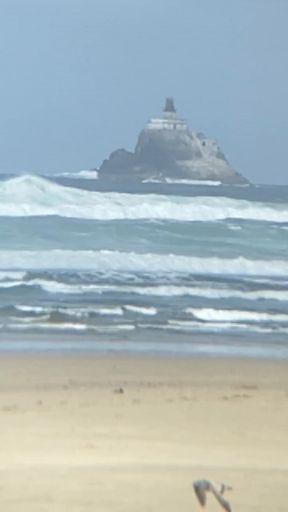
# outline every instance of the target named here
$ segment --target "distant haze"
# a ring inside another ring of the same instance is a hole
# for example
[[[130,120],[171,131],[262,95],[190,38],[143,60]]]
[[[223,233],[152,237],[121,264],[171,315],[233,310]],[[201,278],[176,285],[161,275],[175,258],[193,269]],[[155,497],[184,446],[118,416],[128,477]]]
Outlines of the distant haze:
[[[0,173],[54,173],[98,167],[111,151],[122,146],[133,150],[139,132],[149,118],[160,114],[166,96],[174,96],[179,115],[187,119],[191,128],[217,140],[233,167],[253,182],[288,184],[287,158],[288,110],[287,92],[288,87],[287,49],[288,45],[288,2],[283,0],[0,0],[1,96],[0,133]]]

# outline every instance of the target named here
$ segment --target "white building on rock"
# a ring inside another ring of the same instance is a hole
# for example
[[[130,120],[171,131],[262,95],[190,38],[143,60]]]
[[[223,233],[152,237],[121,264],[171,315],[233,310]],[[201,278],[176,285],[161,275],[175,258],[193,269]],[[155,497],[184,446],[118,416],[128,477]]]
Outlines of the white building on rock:
[[[174,98],[168,97],[165,104],[163,111],[163,116],[158,118],[154,118],[150,119],[145,129],[152,130],[172,130],[185,131],[189,131],[188,125],[186,121],[177,117],[177,113],[174,104]]]

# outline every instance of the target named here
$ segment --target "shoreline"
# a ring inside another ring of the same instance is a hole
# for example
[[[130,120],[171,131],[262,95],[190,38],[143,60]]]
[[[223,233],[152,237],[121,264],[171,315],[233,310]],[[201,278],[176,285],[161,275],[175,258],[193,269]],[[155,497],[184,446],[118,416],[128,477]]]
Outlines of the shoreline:
[[[168,333],[154,333],[153,341],[147,341],[147,335],[131,333],[131,335],[110,337],[106,336],[93,337],[82,333],[76,334],[64,333],[60,334],[52,333],[44,335],[36,333],[21,333],[21,337],[16,333],[0,333],[0,354],[25,354],[34,355],[59,353],[64,356],[70,354],[112,355],[117,356],[124,355],[138,357],[190,358],[263,360],[288,361],[288,348],[286,336],[255,336],[239,334],[225,334],[221,333],[207,334]]]

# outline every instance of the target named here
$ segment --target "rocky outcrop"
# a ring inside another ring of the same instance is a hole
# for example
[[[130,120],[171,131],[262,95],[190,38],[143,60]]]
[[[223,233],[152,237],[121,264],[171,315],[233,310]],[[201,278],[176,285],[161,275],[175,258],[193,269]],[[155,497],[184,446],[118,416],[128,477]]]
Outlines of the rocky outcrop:
[[[247,180],[232,168],[217,143],[201,134],[191,131],[185,122],[177,117],[173,102],[170,98],[166,102],[163,117],[151,120],[146,127],[140,132],[134,153],[123,149],[119,149],[111,153],[110,157],[103,162],[98,172],[98,179],[111,181],[126,180],[140,182],[152,180],[163,182],[170,180],[179,180],[216,181],[226,184],[248,184]],[[169,107],[167,110],[167,102]]]

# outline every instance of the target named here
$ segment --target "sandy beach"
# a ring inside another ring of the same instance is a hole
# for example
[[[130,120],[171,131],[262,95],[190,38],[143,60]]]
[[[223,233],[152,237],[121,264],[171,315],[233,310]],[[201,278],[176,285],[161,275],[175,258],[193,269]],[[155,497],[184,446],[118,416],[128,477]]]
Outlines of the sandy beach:
[[[228,495],[233,510],[249,512],[268,510],[275,512],[287,510],[288,494],[288,363],[272,361],[151,357],[122,356],[91,354],[57,355],[0,355],[0,504],[4,512],[77,511],[152,511],[200,511],[191,486],[192,480],[205,477],[229,483],[234,488]],[[207,508],[212,512],[221,509],[211,496]]]

